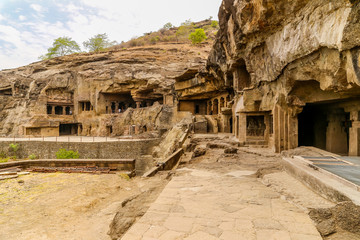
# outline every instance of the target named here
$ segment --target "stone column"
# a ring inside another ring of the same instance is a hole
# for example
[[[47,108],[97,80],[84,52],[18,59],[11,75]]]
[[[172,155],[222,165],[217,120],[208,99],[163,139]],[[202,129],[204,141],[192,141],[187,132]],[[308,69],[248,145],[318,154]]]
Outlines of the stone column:
[[[139,109],[141,104],[141,102],[136,102],[136,108]]]
[[[357,111],[351,111],[350,119],[354,122],[352,122],[352,126],[349,130],[349,156],[359,156],[360,154],[359,144],[360,132],[360,125],[359,112]]]
[[[51,106],[51,114],[54,115],[55,113],[55,107],[53,106]]]
[[[289,149],[293,149],[297,147],[298,147],[298,121],[297,117],[293,117],[289,115],[288,120],[289,130],[289,134],[288,132],[289,137],[289,141],[288,145]]]
[[[346,153],[348,152],[347,143],[347,137],[346,133],[342,124],[345,120],[345,114],[343,113],[338,113],[335,111],[333,112],[328,114],[328,125],[326,135],[326,150],[330,152],[337,153]]]
[[[238,134],[238,138],[241,143],[245,143],[246,141],[246,127],[247,129],[246,114],[244,113],[240,113],[239,116],[239,120],[238,127],[239,125]]]
[[[276,105],[273,111],[273,116],[274,126],[273,124],[274,130],[274,137],[275,151],[276,153],[280,153],[281,149],[280,148],[280,130],[279,126],[280,120],[279,111],[279,107],[277,106]]]

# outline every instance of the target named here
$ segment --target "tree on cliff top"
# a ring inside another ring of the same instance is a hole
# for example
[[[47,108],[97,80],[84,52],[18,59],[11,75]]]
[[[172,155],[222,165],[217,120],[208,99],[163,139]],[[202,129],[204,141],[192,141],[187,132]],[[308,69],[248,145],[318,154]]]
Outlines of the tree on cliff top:
[[[50,59],[56,57],[68,55],[74,53],[79,52],[81,51],[79,45],[69,37],[60,37],[56,39],[55,39],[52,47],[48,48],[48,53],[45,54],[40,56],[39,59],[45,60],[46,59]]]
[[[173,24],[169,22],[167,23],[163,26],[163,29],[169,30],[170,29],[175,27],[176,26],[172,25]]]
[[[83,42],[84,47],[90,51],[88,52],[97,52],[105,50],[105,49],[115,45],[118,44],[116,41],[110,41],[106,33],[102,34],[98,34],[91,38],[87,41]]]

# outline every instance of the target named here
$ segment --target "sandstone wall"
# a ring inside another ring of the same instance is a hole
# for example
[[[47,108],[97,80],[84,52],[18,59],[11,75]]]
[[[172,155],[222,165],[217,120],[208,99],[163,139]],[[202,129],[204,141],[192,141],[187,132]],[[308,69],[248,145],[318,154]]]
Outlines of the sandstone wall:
[[[193,46],[186,44],[168,44],[162,45],[140,47],[129,49],[116,50],[100,53],[79,54],[61,57],[35,63],[15,69],[0,71],[0,136],[17,136],[25,134],[24,127],[59,127],[59,124],[83,124],[86,131],[81,135],[100,136],[109,135],[106,124],[113,123],[113,136],[119,136],[124,132],[123,125],[138,124],[138,127],[147,125],[151,128],[169,127],[168,118],[172,118],[172,112],[168,108],[158,107],[148,109],[156,102],[160,104],[165,103],[172,107],[175,94],[173,87],[175,77],[182,74],[188,68],[199,68],[205,65],[207,55],[210,49],[209,45]],[[141,107],[141,110],[130,111],[122,117],[116,116],[110,116],[112,111],[111,106],[116,99],[115,113],[118,113],[118,108],[120,103],[132,104],[131,108]],[[53,109],[57,106],[67,107],[72,116],[58,115]],[[89,103],[89,109],[83,111],[82,106]],[[49,106],[54,108],[49,110]]]
[[[295,108],[308,102],[357,96],[360,84],[358,71],[359,65],[358,61],[359,51],[357,47],[360,43],[357,34],[359,30],[359,3],[353,3],[349,1],[319,0],[311,1],[240,1],[224,0],[219,13],[221,27],[218,37],[208,61],[208,68],[217,73],[225,80],[232,77],[234,82],[242,81],[236,73],[240,69],[246,69],[250,76],[251,81],[248,86],[235,90],[244,92],[244,100],[245,110],[251,111],[255,101],[261,101],[260,110],[272,110],[275,104]]]
[[[225,86],[231,86],[235,93],[233,109],[237,137],[244,142],[250,139],[246,131],[248,124],[246,117],[254,113],[270,117],[264,123],[271,134],[265,134],[262,139],[269,143],[277,152],[298,146],[303,135],[314,134],[312,141],[303,141],[311,145],[326,145],[328,151],[348,151],[356,155],[360,154],[358,141],[349,141],[356,138],[358,115],[360,105],[353,102],[360,100],[360,73],[359,69],[360,43],[359,33],[360,27],[360,1],[345,0],[341,1],[329,0],[260,1],[256,0],[224,0],[219,10],[220,29],[216,41],[208,59],[207,68]],[[341,136],[341,150],[336,150],[329,146]],[[317,107],[313,114],[304,115],[303,110],[315,104]],[[311,125],[321,125],[323,130],[310,130]],[[335,134],[329,129],[335,125],[339,132]],[[333,121],[334,117],[341,120]],[[321,144],[317,144],[319,137]]]

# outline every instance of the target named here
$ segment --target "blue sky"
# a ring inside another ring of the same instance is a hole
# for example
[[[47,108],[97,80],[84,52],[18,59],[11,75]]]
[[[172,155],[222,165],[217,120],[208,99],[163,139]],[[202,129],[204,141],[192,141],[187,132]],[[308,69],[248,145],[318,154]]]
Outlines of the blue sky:
[[[78,42],[81,46],[84,41],[99,33],[107,33],[110,39],[119,42],[128,40],[136,36],[140,36],[144,33],[160,29],[165,23],[170,22],[176,26],[188,19],[195,21],[203,20],[212,16],[215,20],[222,0],[134,0],[130,1],[120,0],[0,0],[0,70],[22,66],[37,61],[39,56],[47,52],[47,48],[51,46],[54,39],[63,36],[67,36]]]

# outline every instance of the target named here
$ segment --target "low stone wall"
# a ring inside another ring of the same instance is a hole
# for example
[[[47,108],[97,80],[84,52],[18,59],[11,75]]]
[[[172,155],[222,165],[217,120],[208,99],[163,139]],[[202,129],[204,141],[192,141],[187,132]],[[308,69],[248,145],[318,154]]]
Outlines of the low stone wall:
[[[55,159],[43,160],[33,160],[17,161],[5,163],[0,163],[0,169],[9,168],[17,166],[25,169],[33,167],[64,167],[91,166],[104,167],[115,168],[118,170],[134,171],[135,167],[135,159],[99,159],[95,160],[89,159],[84,159],[80,160],[76,159],[67,159],[65,160]]]
[[[145,140],[129,140],[125,141],[103,142],[56,142],[28,141],[14,142],[10,141],[6,142],[0,142],[0,151],[13,155],[9,151],[9,146],[11,143],[15,143],[19,144],[19,149],[16,154],[18,158],[23,159],[28,158],[29,155],[33,154],[40,159],[54,159],[57,151],[62,148],[68,150],[78,151],[81,159],[131,159],[141,157],[139,156],[151,154],[152,148],[160,143],[160,139],[149,139]]]

